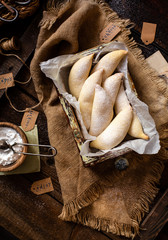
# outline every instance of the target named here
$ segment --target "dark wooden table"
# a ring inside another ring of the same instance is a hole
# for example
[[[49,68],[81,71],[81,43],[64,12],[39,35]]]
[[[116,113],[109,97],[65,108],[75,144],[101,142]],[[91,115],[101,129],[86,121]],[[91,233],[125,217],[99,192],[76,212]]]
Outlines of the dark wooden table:
[[[112,234],[94,230],[77,224],[64,222],[57,217],[61,212],[63,202],[59,183],[54,163],[54,159],[42,157],[41,160],[41,171],[37,173],[4,176],[0,176],[0,239],[7,240],[14,239],[29,240],[27,239],[38,240],[77,240],[94,239],[105,240],[112,239],[117,240],[126,238],[116,236]],[[146,58],[157,50],[160,50],[164,57],[168,60],[168,16],[167,12],[168,8],[168,4],[167,0],[150,0],[146,1],[126,0],[107,0],[111,8],[117,12],[122,18],[129,18],[135,23],[135,27],[131,30],[133,36],[138,43]],[[139,236],[136,237],[137,240],[157,239],[161,240],[168,239],[168,173],[168,166],[167,163],[159,185],[160,190],[158,195],[150,208],[150,212],[145,217],[141,225],[142,229]],[[0,39],[15,35],[19,38],[21,45],[21,49],[18,54],[28,65],[31,61],[35,47],[39,29],[38,25],[42,15],[42,1],[41,8],[32,16],[12,24],[4,25],[0,27]],[[10,88],[8,93],[13,103],[19,109],[23,109],[30,106],[36,105],[38,101],[32,81],[26,85],[16,84],[15,88]],[[0,75],[11,71],[15,78],[20,81],[26,81],[29,76],[29,72],[20,61],[13,57],[5,57],[0,55]],[[0,121],[8,121],[20,126],[23,114],[12,109],[4,94],[0,90]],[[144,21],[153,23],[157,23],[157,29],[155,42],[146,48],[141,46],[140,33]],[[55,191],[37,196],[30,191],[31,184],[36,181],[47,177],[51,177]],[[40,144],[49,144],[47,129],[46,119],[42,109],[38,106],[39,115],[37,121]]]

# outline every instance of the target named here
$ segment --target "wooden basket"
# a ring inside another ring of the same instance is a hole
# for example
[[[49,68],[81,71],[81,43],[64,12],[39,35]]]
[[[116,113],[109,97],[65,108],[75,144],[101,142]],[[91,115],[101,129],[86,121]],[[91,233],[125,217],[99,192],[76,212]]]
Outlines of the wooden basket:
[[[79,150],[80,151],[85,140],[84,138],[80,127],[75,113],[73,108],[67,100],[61,95],[59,95],[60,102],[62,105],[67,117],[71,128],[73,132],[74,138],[76,142],[77,146]],[[94,157],[82,156],[81,156],[84,166],[87,167],[93,166],[98,163],[102,162],[106,160],[115,158],[130,152],[132,152],[132,149],[128,148],[126,148],[122,150],[119,150],[115,153],[109,153],[111,152],[106,153],[103,155]],[[85,56],[86,52],[90,54],[95,52],[100,49],[109,44],[103,44],[87,50],[80,53],[78,54]],[[128,76],[129,84],[131,88],[134,92],[137,97],[137,93],[132,79],[129,73],[128,72]]]
[[[84,138],[83,136],[77,120],[76,116],[72,107],[65,98],[60,95],[59,98],[65,112],[68,118],[70,126],[73,132],[74,138],[77,144],[79,150],[81,150],[82,145],[84,142]],[[93,166],[98,163],[102,162],[109,159],[115,158],[122,155],[132,151],[131,149],[127,148],[124,150],[118,150],[116,154],[106,153],[102,156],[91,157],[85,156],[81,156],[84,166],[87,167]]]

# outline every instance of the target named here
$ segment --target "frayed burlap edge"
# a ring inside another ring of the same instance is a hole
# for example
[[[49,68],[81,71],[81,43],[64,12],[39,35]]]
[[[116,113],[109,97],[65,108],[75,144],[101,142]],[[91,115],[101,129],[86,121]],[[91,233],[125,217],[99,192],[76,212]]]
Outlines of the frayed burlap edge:
[[[134,204],[132,212],[130,217],[139,223],[140,223],[143,218],[145,214],[149,212],[149,204],[153,201],[157,194],[159,190],[156,186],[156,184],[158,184],[161,177],[161,175],[164,169],[164,164],[163,162],[159,160],[155,160],[155,162],[153,162],[153,164],[151,168],[151,173],[147,178],[144,184],[145,187],[142,192],[137,202]]]
[[[64,205],[63,208],[62,212],[59,217],[63,220],[68,220],[69,216],[74,216],[78,213],[80,209],[89,205],[99,198],[99,197],[103,192],[103,188],[100,183],[101,182],[96,182],[90,186],[89,189],[87,189],[74,200]]]
[[[59,17],[60,16],[70,8],[71,4],[69,1],[65,0],[62,2],[56,2],[52,0],[50,2],[49,0],[46,7],[49,13],[50,13],[50,18],[48,14],[46,19],[44,14],[42,19],[39,24],[40,27],[50,30],[53,25]]]
[[[139,224],[144,216],[149,210],[149,205],[154,199],[158,192],[156,185],[159,181],[164,168],[163,162],[157,159],[152,166],[152,174],[148,176],[145,185],[146,186],[138,200],[133,207],[133,210],[131,214],[132,224],[119,224],[109,219],[99,219],[84,212],[80,213],[80,209],[81,209],[93,203],[93,201],[97,200],[104,190],[102,189],[104,188],[101,182],[96,182],[91,186],[83,193],[78,196],[74,200],[69,203],[65,204],[59,217],[61,219],[66,221],[70,221],[79,222],[87,226],[89,226],[95,229],[114,233],[115,234],[133,238],[139,233]],[[99,4],[101,8],[106,14],[108,22],[112,22],[119,26],[122,30],[120,35],[126,45],[136,58],[143,68],[144,72],[149,75],[152,80],[157,86],[158,90],[166,97],[168,97],[168,91],[163,80],[157,76],[156,72],[150,68],[137,44],[133,38],[129,39],[130,32],[129,28],[125,28],[132,24],[130,20],[121,20],[118,16],[104,1],[100,0],[89,0]],[[62,4],[55,6],[55,3],[48,6],[51,12],[57,15],[57,19],[64,12],[69,9],[74,0],[64,1],[64,4]],[[40,25],[45,28],[50,28],[54,22],[52,20],[44,21],[42,19]]]
[[[133,238],[139,233],[139,225],[145,214],[149,212],[149,204],[153,201],[157,194],[159,190],[156,186],[158,183],[164,168],[164,163],[159,160],[155,160],[151,168],[151,174],[149,175],[144,183],[145,188],[143,190],[137,202],[134,204],[132,212],[130,216],[131,220],[131,224],[120,224],[109,219],[96,218],[95,216],[91,215],[86,212],[80,212],[80,208],[81,209],[93,203],[93,201],[97,200],[104,190],[104,186],[100,181],[94,184],[88,189],[80,195],[73,201],[64,205],[62,212],[59,216],[60,219],[67,221],[71,221],[84,224],[83,225],[89,226],[95,229],[113,233],[113,234],[120,235]],[[115,177],[120,177],[122,174],[122,172],[118,172]]]
[[[88,214],[89,213],[83,213],[75,216],[72,216],[71,221],[79,223],[82,223],[83,225],[91,227],[100,231],[110,232],[116,235],[124,236],[130,238],[131,236],[132,240],[139,232],[139,224],[135,221],[133,219],[131,224],[119,223],[110,219],[104,219],[102,218],[100,219]]]

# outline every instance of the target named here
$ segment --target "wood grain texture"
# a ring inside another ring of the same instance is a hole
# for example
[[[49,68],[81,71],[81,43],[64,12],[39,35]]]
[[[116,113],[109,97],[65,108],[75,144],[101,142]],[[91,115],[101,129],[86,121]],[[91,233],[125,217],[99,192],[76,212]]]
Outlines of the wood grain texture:
[[[64,222],[57,217],[61,212],[62,205],[53,199],[53,198],[46,194],[38,196],[34,195],[30,190],[31,183],[22,176],[9,176],[7,177],[1,177],[0,180],[1,189],[0,194],[0,200],[1,204],[0,211],[0,225],[9,231],[15,236],[21,240],[38,239],[44,240],[48,239],[51,240],[56,239],[60,240],[65,239],[65,240],[69,239],[73,226],[73,224]]]
[[[35,49],[36,43],[37,38],[39,30],[38,26],[39,22],[39,14],[37,14],[37,16],[33,19],[31,23],[19,40],[21,46],[21,50],[17,52],[16,50],[15,54],[18,54],[20,58],[21,58],[25,61],[27,60],[34,49]],[[2,61],[0,72],[1,75],[3,70],[4,73],[11,71],[13,72],[14,77],[15,77],[23,65],[21,61],[15,59],[15,57],[11,57],[1,56],[3,58]]]
[[[73,230],[69,239],[70,240],[87,240],[85,239],[92,240],[108,240],[112,238],[110,238],[106,236],[102,233],[94,230],[87,227],[83,227],[83,226],[79,224],[75,226]],[[113,239],[114,240],[115,240],[115,238]]]
[[[146,239],[151,240],[155,239],[159,232],[168,221],[168,188],[163,195],[157,202],[156,204],[148,215],[145,219],[141,225],[142,230],[140,235],[140,239]]]
[[[38,34],[39,30],[38,25],[40,20],[41,14],[41,12],[38,12],[37,16],[34,18],[32,20],[28,27],[23,34],[18,40],[20,45],[20,49],[19,51],[9,52],[5,52],[3,53],[8,54],[13,53],[17,55],[25,62],[27,61],[33,52],[35,48]],[[25,67],[21,61],[14,56],[5,56],[0,54],[0,59],[1,65],[0,70],[0,74],[4,74],[10,72],[14,73],[13,74],[15,80],[17,76],[17,75],[22,68],[24,67],[24,75],[20,76],[21,82],[24,82],[29,79],[30,75],[30,74],[29,70]],[[3,90],[0,90],[0,99],[3,94],[5,89],[1,89]],[[31,90],[34,89],[34,84],[31,82],[32,87]],[[19,26],[16,30],[16,32],[19,31]],[[2,38],[6,37],[5,32]],[[35,90],[31,92],[35,93]],[[24,29],[23,27],[22,32]],[[10,36],[9,39],[11,38]],[[25,74],[26,71],[26,76]]]
[[[157,24],[156,41],[157,43],[167,50],[168,50],[168,44],[167,46],[168,36],[167,34],[168,30],[168,16],[167,12],[168,6],[168,1],[166,0],[160,0],[162,1],[154,0],[150,0],[146,1],[144,0],[140,1],[132,0],[133,1],[127,0],[120,0],[116,1],[106,0],[106,1],[110,6],[112,9],[118,13],[120,17],[124,18],[128,18],[132,20],[131,21],[135,23],[136,27],[139,31],[141,31],[143,22],[155,23]]]
[[[84,226],[59,220],[58,216],[61,212],[63,204],[60,186],[55,167],[53,158],[48,159],[44,157],[41,160],[41,171],[38,173],[10,176],[0,176],[0,225],[21,240],[36,240],[40,239],[59,240],[83,240],[87,239],[92,240],[106,240],[110,239],[117,240],[125,240],[129,238],[117,236],[110,233],[103,233]],[[151,0],[147,1],[113,0],[105,0],[122,18],[130,18],[136,25],[132,32],[136,41],[141,45],[140,34],[143,21],[153,22],[158,24],[156,36],[156,44],[153,44],[147,48],[142,47],[142,51],[146,57],[159,49],[165,50],[161,52],[168,61],[167,53],[168,49],[167,40],[168,42],[168,16],[167,14],[168,4],[167,0]],[[158,235],[158,240],[168,239],[168,234],[165,230],[163,235],[161,235],[164,225],[167,226],[167,202],[168,177],[167,173],[168,167],[166,167],[160,182],[160,191],[158,195],[150,209],[150,213],[146,215],[141,227],[147,230],[141,231],[141,235],[136,237],[136,240],[146,240],[153,239]],[[28,64],[30,63],[36,43],[39,29],[38,24],[41,18],[42,8],[35,15],[28,19],[17,23],[0,28],[0,38],[5,37],[11,37],[16,34],[20,39],[22,48],[18,53]],[[15,106],[19,109],[32,106],[38,103],[37,97],[35,92],[33,83],[25,85],[16,84],[14,88],[9,89],[8,94]],[[0,73],[5,73],[11,70],[18,81],[25,81],[29,76],[29,72],[17,59],[0,56]],[[13,110],[4,95],[1,97],[0,91],[0,121],[10,121],[16,125],[20,125],[23,114]],[[42,179],[47,177],[51,177],[55,191],[39,196],[37,196],[30,192],[30,186],[34,181]],[[39,115],[37,121],[40,144],[49,144],[46,118],[41,108],[38,106]],[[167,236],[164,238],[159,236]]]
[[[167,223],[162,230],[163,231],[160,231],[158,235],[155,239],[156,240],[167,240],[168,239],[167,235],[168,237],[168,223]]]
[[[111,233],[104,232],[104,234],[110,238],[110,239],[115,240],[129,240],[132,238],[128,238],[120,236],[115,235]]]
[[[20,240],[14,236],[14,235],[7,231],[2,227],[0,225],[0,234],[2,239],[5,240]]]

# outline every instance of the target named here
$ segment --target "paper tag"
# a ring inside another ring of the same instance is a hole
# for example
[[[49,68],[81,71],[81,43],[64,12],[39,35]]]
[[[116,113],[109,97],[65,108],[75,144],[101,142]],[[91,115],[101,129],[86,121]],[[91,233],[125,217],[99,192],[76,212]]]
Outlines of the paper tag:
[[[141,35],[141,40],[145,43],[143,44],[147,45],[153,42],[155,38],[155,36],[157,24],[150,23],[144,22],[143,23]]]
[[[106,43],[110,42],[121,30],[120,28],[112,23],[110,23],[100,34],[100,40],[101,42]]]
[[[47,178],[37,181],[34,182],[31,187],[31,191],[37,195],[40,195],[45,193],[50,192],[54,190],[52,182],[50,177],[48,178]]]
[[[13,75],[12,73],[8,73],[6,74],[0,75],[0,89],[5,89],[6,88],[13,87],[15,85]]]
[[[151,67],[156,70],[159,74],[159,75],[163,75],[168,78],[168,63],[161,53],[162,52],[158,51],[156,52],[146,59],[146,60]]]
[[[23,116],[21,123],[21,125],[24,131],[29,131],[33,129],[35,125],[36,120],[38,116],[39,112],[32,110],[28,110],[30,111],[26,111]]]

